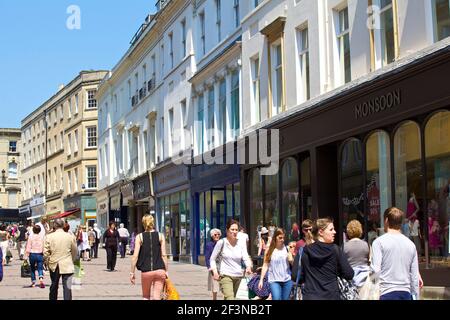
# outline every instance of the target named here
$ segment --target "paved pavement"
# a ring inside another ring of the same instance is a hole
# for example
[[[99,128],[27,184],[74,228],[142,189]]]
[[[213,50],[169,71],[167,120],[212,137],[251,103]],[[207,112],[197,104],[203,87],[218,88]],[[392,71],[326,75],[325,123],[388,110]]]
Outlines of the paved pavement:
[[[131,260],[131,256],[127,256],[123,260],[118,255],[116,267],[117,271],[113,272],[106,271],[106,254],[105,250],[99,250],[99,258],[90,261],[82,262],[85,270],[85,274],[82,280],[81,286],[74,286],[72,294],[74,300],[142,300],[140,280],[140,272],[136,270],[136,285],[131,285],[129,278]],[[206,268],[195,265],[170,262],[169,267],[169,275],[180,295],[180,299],[187,300],[211,300],[211,295],[207,290],[207,277]],[[21,261],[14,259],[8,266],[4,266],[4,277],[2,282],[0,282],[0,300],[10,299],[13,300],[47,300],[49,294],[50,280],[49,273],[45,277],[46,288],[42,289],[38,287],[30,288],[31,281],[30,278],[20,278],[20,269]],[[62,299],[62,285],[60,284],[59,294],[59,299]]]

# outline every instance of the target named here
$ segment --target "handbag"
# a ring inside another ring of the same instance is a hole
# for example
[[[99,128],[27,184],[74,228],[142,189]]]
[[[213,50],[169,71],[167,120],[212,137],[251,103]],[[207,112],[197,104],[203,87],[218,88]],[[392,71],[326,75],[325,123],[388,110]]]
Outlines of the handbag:
[[[163,300],[180,300],[179,294],[175,287],[169,278],[166,278],[164,286],[163,295]]]
[[[340,300],[359,300],[359,298],[358,289],[354,286],[352,282],[342,278],[338,277],[337,277],[340,296]]]
[[[349,281],[345,279],[338,276],[337,275],[337,280],[338,284],[340,300],[359,300],[359,296],[357,287],[353,284],[353,281]],[[336,252],[337,269],[339,269],[339,259],[340,249],[338,248],[337,247]]]
[[[222,244],[220,250],[216,259],[216,266],[218,274],[220,275],[220,268],[223,257],[222,254],[225,243],[225,241],[223,238],[222,240],[218,240],[222,242]]]
[[[29,263],[28,264],[28,260],[24,260],[21,266],[21,277],[23,278],[27,278],[31,277],[31,267]]]
[[[360,300],[379,300],[380,297],[379,278],[371,277],[373,276],[368,275],[365,282],[361,288],[359,292],[359,296]]]
[[[248,285],[249,279],[246,277],[244,277],[241,281],[238,289],[236,295],[236,299],[239,300],[246,300],[250,299],[250,293],[249,295]]]

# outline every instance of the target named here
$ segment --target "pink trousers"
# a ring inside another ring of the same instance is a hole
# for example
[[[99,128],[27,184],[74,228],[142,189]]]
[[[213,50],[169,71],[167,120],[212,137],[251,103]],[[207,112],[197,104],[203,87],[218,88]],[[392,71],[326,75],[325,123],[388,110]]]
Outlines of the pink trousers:
[[[144,300],[161,300],[161,295],[164,285],[166,277],[165,270],[159,270],[148,272],[142,272],[141,275],[142,292]]]

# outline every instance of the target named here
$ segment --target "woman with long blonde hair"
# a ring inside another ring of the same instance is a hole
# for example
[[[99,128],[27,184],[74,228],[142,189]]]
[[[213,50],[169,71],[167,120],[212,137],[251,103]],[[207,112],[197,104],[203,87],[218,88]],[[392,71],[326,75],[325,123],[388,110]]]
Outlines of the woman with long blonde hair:
[[[141,272],[141,278],[142,292],[144,300],[161,300],[161,295],[167,275],[168,265],[164,236],[156,230],[153,216],[149,215],[145,215],[142,219],[142,223],[145,231],[136,237],[135,249],[131,264],[130,280],[132,284],[135,284],[135,272],[136,266]]]
[[[264,278],[267,272],[269,272],[268,279],[273,300],[289,300],[289,296],[293,285],[291,278],[291,265],[293,262],[293,257],[288,252],[284,244],[285,240],[285,233],[283,229],[277,228],[274,233],[273,239],[270,244],[269,248],[264,257],[264,262],[259,283],[258,288],[262,290]]]

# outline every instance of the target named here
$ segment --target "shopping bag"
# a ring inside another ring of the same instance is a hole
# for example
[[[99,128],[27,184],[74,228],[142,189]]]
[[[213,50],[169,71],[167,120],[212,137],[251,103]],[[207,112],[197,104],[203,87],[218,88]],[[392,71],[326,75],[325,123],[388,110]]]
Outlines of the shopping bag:
[[[249,294],[248,285],[249,279],[246,277],[244,277],[241,281],[237,292],[236,295],[236,299],[239,300],[249,300],[250,298]]]
[[[29,263],[28,264],[28,260],[24,260],[21,266],[21,277],[23,278],[27,278],[31,277],[31,267]]]
[[[379,300],[380,296],[379,280],[380,279],[369,276],[367,276],[367,278],[364,284],[361,288],[359,292],[359,299],[362,300]]]
[[[175,287],[169,278],[168,277],[165,281],[163,296],[163,300],[180,300],[179,295]]]

